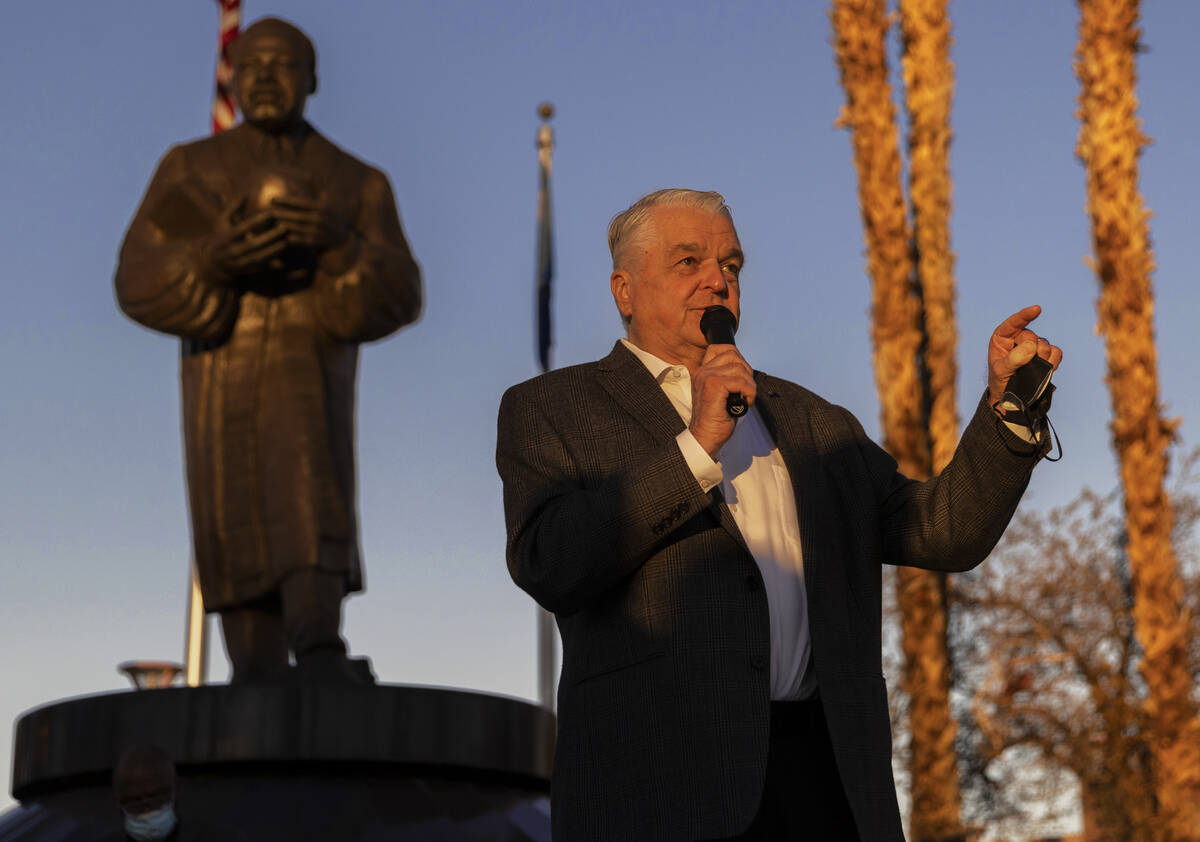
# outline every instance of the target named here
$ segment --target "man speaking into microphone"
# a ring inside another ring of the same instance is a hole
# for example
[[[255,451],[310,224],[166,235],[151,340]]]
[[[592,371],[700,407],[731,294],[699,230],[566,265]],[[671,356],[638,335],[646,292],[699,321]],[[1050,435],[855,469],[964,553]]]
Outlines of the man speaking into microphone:
[[[743,255],[730,212],[720,193],[673,189],[652,192],[615,217],[609,228],[611,291],[628,333],[605,359],[548,373],[507,390],[499,411],[497,462],[504,487],[508,566],[514,581],[556,616],[564,644],[551,812],[555,840],[902,840],[892,773],[889,721],[881,663],[880,575],[884,562],[955,572],[979,565],[1000,537],[1048,441],[1000,414],[1011,375],[1036,355],[1057,367],[1063,352],[1025,327],[1041,310],[1030,306],[1012,315],[995,330],[988,348],[988,385],[948,467],[927,483],[906,479],[850,413],[795,384],[753,370],[730,340],[738,319]]]

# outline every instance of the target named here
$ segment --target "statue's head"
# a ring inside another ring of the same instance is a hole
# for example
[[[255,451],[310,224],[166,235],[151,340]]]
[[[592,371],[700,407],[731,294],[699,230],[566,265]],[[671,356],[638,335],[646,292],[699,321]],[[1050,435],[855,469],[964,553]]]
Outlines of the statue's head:
[[[269,133],[282,133],[294,128],[302,121],[306,98],[317,90],[315,51],[311,41],[299,28],[279,18],[268,17],[257,20],[243,31],[235,41],[232,48],[234,75],[233,89],[237,104],[246,122]]]

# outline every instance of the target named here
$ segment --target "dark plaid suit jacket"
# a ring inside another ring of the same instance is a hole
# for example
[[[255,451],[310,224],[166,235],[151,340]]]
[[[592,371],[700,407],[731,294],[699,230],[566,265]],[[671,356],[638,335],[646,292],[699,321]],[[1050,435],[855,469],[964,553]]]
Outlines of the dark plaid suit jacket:
[[[769,613],[762,578],[718,489],[702,494],[674,439],[685,425],[642,363],[619,343],[605,360],[550,372],[507,390],[499,411],[497,462],[504,486],[508,566],[514,581],[556,616],[564,645],[558,697],[559,728],[552,792],[555,840],[689,840],[733,835],[747,827],[759,802],[767,754],[769,703]],[[891,770],[889,718],[881,666],[881,566],[884,562],[957,572],[978,565],[995,544],[1011,517],[1037,457],[1001,425],[983,402],[964,433],[953,461],[937,479],[922,483],[906,479],[850,413],[787,381],[757,373],[757,405],[789,469],[800,520],[814,664],[841,776],[864,842],[903,839]]]

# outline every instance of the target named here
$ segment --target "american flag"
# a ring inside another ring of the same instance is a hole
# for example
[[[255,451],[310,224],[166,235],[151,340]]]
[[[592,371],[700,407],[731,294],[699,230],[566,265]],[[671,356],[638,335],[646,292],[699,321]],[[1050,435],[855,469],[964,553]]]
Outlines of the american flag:
[[[230,56],[231,46],[239,32],[241,17],[241,0],[217,0],[220,12],[219,25],[219,39],[214,96],[212,107],[212,132],[217,133],[232,127],[237,119],[231,89],[233,70]]]

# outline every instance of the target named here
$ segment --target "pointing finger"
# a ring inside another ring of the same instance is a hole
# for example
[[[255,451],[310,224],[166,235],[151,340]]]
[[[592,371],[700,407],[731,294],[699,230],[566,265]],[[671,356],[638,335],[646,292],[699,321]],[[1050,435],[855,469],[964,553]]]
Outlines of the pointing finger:
[[[1030,305],[1011,315],[995,329],[994,335],[1003,338],[1015,338],[1024,330],[1026,326],[1040,315],[1041,311],[1040,305]]]

